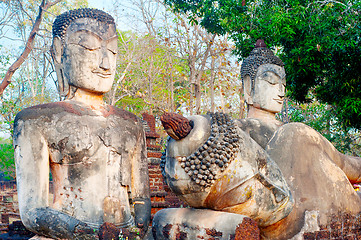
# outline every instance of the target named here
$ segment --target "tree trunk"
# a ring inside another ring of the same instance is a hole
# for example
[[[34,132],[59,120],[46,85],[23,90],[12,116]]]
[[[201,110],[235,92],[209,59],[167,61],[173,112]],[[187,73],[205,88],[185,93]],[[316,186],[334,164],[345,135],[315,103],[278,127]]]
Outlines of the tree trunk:
[[[195,62],[191,63],[193,62],[189,63],[190,69],[190,75],[189,79],[190,85],[190,104],[189,109],[190,115],[193,115],[194,113],[194,106],[195,88],[196,81],[195,72],[195,66],[194,68]]]
[[[210,84],[210,98],[211,106],[210,110],[211,112],[215,112],[215,93],[214,89],[215,75],[215,56],[213,56],[213,52],[212,50],[211,59],[211,67]]]
[[[170,92],[170,111],[173,112],[175,111],[174,102],[174,84],[173,73],[172,64],[170,64],[170,73],[169,84],[170,90],[169,88]]]
[[[222,90],[222,86],[220,85],[219,84],[220,94],[221,105],[222,111],[223,113],[227,113],[226,109],[225,108],[225,103]]]
[[[201,106],[201,100],[200,83],[205,67],[206,63],[211,51],[211,49],[213,45],[216,34],[213,34],[207,43],[207,48],[202,58],[202,61],[198,70],[195,81],[195,89],[196,107],[196,114],[200,114],[201,112],[200,108]]]
[[[197,80],[197,83],[194,84],[194,89],[196,101],[196,113],[198,116],[201,112],[201,95],[200,88],[200,84]]]
[[[33,47],[34,40],[37,33],[41,24],[44,12],[45,11],[52,6],[56,4],[62,0],[56,0],[53,2],[44,3],[47,1],[43,0],[42,1],[39,7],[39,13],[36,19],[32,29],[30,33],[24,50],[17,60],[11,65],[7,71],[3,80],[0,85],[0,96],[2,95],[6,87],[11,83],[11,79],[16,70],[20,67],[27,58],[31,51],[32,51]]]

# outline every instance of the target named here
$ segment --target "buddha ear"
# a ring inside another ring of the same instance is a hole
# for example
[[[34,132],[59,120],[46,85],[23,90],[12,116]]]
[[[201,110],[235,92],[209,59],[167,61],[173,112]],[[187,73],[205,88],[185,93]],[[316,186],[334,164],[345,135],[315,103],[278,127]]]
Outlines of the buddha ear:
[[[65,78],[62,61],[63,51],[63,43],[59,37],[54,37],[52,46],[51,53],[54,63],[58,81],[58,89],[61,97],[66,97],[69,93],[69,85],[67,79]]]
[[[63,48],[61,39],[58,37],[54,37],[51,51],[53,60],[55,64],[61,64],[61,59],[63,51]]]
[[[243,88],[244,96],[245,100],[248,105],[253,105],[252,88],[252,83],[251,79],[249,75],[247,75],[243,77]]]

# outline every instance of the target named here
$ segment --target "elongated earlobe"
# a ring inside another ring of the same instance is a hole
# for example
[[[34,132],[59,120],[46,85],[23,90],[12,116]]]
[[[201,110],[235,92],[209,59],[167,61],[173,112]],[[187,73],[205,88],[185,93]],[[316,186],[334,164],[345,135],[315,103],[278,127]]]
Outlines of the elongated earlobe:
[[[57,70],[56,69],[58,81],[58,87],[59,93],[61,97],[65,97],[69,95],[69,85],[67,80],[64,75],[63,70],[62,68],[57,69],[57,67],[55,67]]]
[[[246,75],[243,79],[243,87],[245,100],[248,105],[252,105],[253,104],[252,89],[252,81],[249,75]]]
[[[61,64],[61,59],[63,52],[63,48],[61,39],[58,37],[54,37],[51,51],[53,60],[55,64]]]
[[[58,36],[53,39],[52,49],[51,50],[51,54],[53,59],[56,72],[58,81],[58,90],[61,97],[66,97],[69,93],[69,85],[67,80],[65,77],[63,70],[62,56],[63,54],[63,45],[61,40]]]

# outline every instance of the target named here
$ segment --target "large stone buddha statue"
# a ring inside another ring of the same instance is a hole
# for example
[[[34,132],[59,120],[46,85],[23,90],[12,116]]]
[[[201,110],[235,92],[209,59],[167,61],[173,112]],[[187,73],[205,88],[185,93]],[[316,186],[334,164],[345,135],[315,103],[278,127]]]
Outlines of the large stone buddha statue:
[[[174,114],[163,115],[163,125],[170,136],[164,157],[164,177],[173,192],[195,209],[180,209],[164,210],[155,216],[153,226],[155,237],[161,239],[162,231],[170,225],[175,225],[185,233],[188,226],[188,234],[193,234],[212,227],[223,233],[223,239],[229,239],[232,234],[229,229],[242,222],[240,216],[249,217],[256,221],[264,239],[303,239],[303,232],[319,230],[320,225],[327,225],[334,214],[345,213],[356,214],[361,211],[361,201],[350,182],[359,182],[361,178],[361,159],[341,154],[323,137],[311,128],[301,123],[293,123],[284,125],[275,119],[275,114],[281,110],[285,91],[285,73],[282,61],[267,48],[263,41],[258,41],[249,58],[244,60],[241,71],[246,99],[249,106],[248,119],[233,120],[225,114],[211,113],[204,116],[192,116],[187,119]],[[222,226],[219,219],[229,219]]]
[[[110,90],[114,79],[117,55],[117,35],[114,19],[105,12],[94,9],[78,9],[63,13],[57,17],[53,25],[53,40],[52,53],[58,78],[59,90],[66,100],[31,107],[23,110],[16,116],[14,127],[14,138],[17,184],[21,219],[28,229],[40,235],[58,239],[96,239],[100,227],[107,222],[117,229],[135,227],[146,230],[150,219],[149,184],[144,132],[141,121],[134,115],[128,112],[106,104],[103,100],[103,94]],[[49,172],[53,180],[53,202],[49,201]]]
[[[325,226],[329,223],[333,215],[348,213],[355,215],[361,211],[361,201],[351,184],[361,182],[361,158],[346,155],[338,152],[330,142],[315,130],[301,123],[293,123],[283,124],[276,119],[276,113],[281,112],[285,93],[285,73],[282,61],[271,52],[262,40],[258,40],[255,48],[247,59],[243,62],[241,70],[245,96],[248,107],[248,114],[246,119],[238,120],[237,125],[261,146],[277,164],[282,172],[290,188],[295,201],[295,206],[292,212],[284,219],[277,224],[262,229],[264,235],[272,239],[288,239],[305,229],[305,225],[310,224],[305,222],[306,215],[313,211],[315,226],[310,228],[315,230],[321,225]]]

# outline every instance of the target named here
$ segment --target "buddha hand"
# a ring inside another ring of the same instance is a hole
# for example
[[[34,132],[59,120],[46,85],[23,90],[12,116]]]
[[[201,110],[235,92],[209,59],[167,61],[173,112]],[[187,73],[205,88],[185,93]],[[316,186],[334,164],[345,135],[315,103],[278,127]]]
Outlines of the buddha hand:
[[[151,213],[151,202],[149,198],[135,198],[134,201],[135,221],[136,227],[141,228],[144,234],[146,233],[150,221]]]
[[[164,113],[160,118],[160,119],[165,130],[169,136],[176,140],[179,140],[185,138],[193,128],[193,121],[189,120],[181,115],[180,114],[172,113]]]

